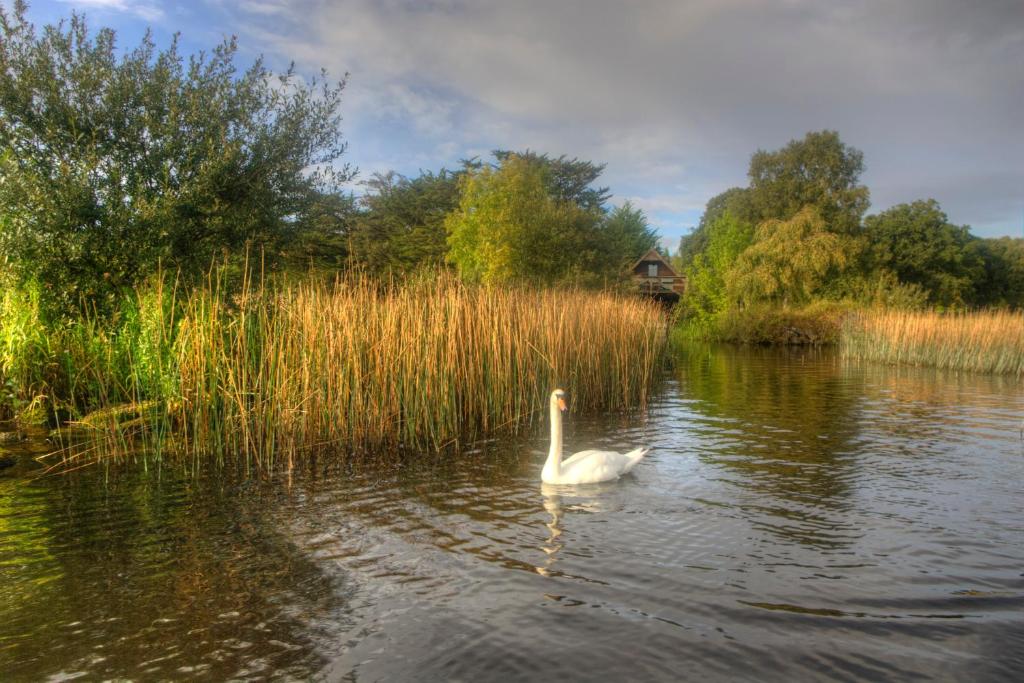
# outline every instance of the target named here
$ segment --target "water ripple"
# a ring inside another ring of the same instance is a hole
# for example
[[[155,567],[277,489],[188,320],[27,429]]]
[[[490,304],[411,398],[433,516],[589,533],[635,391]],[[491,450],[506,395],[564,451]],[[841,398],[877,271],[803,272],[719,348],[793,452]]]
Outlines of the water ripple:
[[[570,416],[565,434],[569,446],[623,449],[642,443],[654,448],[635,473],[614,484],[551,488],[537,483],[547,446],[544,433],[478,444],[458,458],[397,459],[389,465],[321,469],[264,483],[215,477],[195,481],[167,473],[88,473],[36,481],[0,478],[0,670],[9,678],[308,678],[382,680],[601,678],[617,680],[740,679],[906,680],[929,679],[1014,680],[1024,676],[1024,530],[1019,503],[1024,498],[1023,389],[1005,379],[853,364],[811,351],[722,350],[681,358],[646,413],[632,416]]]

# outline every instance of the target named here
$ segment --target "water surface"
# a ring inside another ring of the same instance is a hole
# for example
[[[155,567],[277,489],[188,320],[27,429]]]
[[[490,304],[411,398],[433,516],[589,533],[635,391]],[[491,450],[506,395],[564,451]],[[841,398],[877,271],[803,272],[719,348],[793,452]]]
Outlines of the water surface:
[[[724,679],[789,680],[1020,680],[1024,674],[1024,390],[1016,379],[847,363],[823,352],[704,348],[681,356],[645,415],[567,418],[566,447],[628,448],[645,443],[654,449],[632,475],[612,484],[573,488],[540,486],[539,476],[547,446],[544,434],[480,444],[460,456],[307,471],[259,483],[239,477],[186,478],[170,470],[88,471],[30,481],[22,467],[0,478],[0,679],[95,678],[315,678],[331,680]]]

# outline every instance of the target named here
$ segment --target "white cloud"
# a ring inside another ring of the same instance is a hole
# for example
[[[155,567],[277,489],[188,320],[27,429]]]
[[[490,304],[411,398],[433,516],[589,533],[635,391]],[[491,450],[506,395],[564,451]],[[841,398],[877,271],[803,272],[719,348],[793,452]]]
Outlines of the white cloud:
[[[87,9],[100,9],[127,13],[137,16],[146,21],[158,21],[164,17],[164,12],[159,3],[155,2],[132,0],[58,0],[63,3]]]
[[[955,0],[865,1],[833,4],[801,0],[767,4],[758,0],[652,0],[629,3],[576,1],[550,2],[355,0],[295,3],[263,0],[258,5],[236,4],[232,24],[261,50],[297,61],[304,68],[327,66],[334,74],[352,73],[344,111],[353,154],[362,168],[388,160],[407,172],[422,164],[430,168],[497,147],[531,149],[608,162],[605,180],[619,196],[632,197],[670,230],[681,231],[708,198],[730,186],[744,184],[748,156],[758,148],[776,148],[812,129],[837,128],[846,142],[864,150],[868,170],[864,178],[881,204],[935,196],[954,219],[1001,233],[1018,224],[1024,173],[1024,140],[1018,120],[1024,108],[1024,2],[985,0],[966,5]],[[93,0],[110,5],[128,5],[127,0]]]

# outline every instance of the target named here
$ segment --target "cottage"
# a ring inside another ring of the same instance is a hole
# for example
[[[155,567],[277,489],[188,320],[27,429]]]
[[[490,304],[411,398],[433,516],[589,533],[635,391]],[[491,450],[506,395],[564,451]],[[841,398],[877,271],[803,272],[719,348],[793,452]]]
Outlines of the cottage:
[[[668,303],[676,303],[686,288],[686,278],[678,274],[663,255],[655,249],[651,249],[636,262],[632,269],[633,278],[641,294]]]

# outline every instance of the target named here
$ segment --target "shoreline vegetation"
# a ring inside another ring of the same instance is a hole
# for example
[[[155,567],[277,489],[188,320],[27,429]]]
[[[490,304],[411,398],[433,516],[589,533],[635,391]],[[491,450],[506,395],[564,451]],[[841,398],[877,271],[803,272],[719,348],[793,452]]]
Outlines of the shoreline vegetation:
[[[845,319],[840,336],[840,351],[845,357],[894,364],[930,366],[944,369],[1024,376],[1024,311],[986,310],[967,312],[949,312],[876,310],[853,313]]]
[[[997,309],[969,311],[904,310],[859,307],[822,302],[802,308],[763,307],[725,312],[711,329],[678,324],[672,331],[673,344],[717,342],[754,345],[788,345],[833,346],[846,358],[891,364],[936,367],[942,369],[1024,376],[1024,311]]]
[[[656,304],[633,297],[575,289],[469,286],[447,274],[384,286],[364,277],[330,280],[312,277],[274,287],[249,278],[233,290],[216,281],[185,296],[161,279],[124,302],[118,324],[108,328],[88,319],[48,330],[26,297],[6,293],[2,326],[2,381],[23,419],[64,418],[69,422],[52,437],[67,447],[65,465],[87,460],[170,455],[195,462],[241,458],[249,468],[262,471],[320,453],[409,448],[440,450],[487,434],[512,433],[538,420],[551,386],[564,386],[579,410],[631,410],[646,405],[666,342],[666,315]]]
[[[877,361],[1024,375],[1024,238],[979,238],[966,226],[952,223],[935,199],[911,201],[868,216],[870,191],[859,179],[865,167],[862,152],[844,143],[836,131],[813,131],[775,151],[758,150],[750,157],[747,186],[731,188],[710,199],[698,226],[682,240],[674,265],[687,276],[687,288],[680,301],[674,338],[678,340],[724,341],[755,344],[837,345],[843,356]]]
[[[847,357],[1024,375],[1024,279],[1024,238],[983,239],[950,221],[935,199],[918,199],[871,215],[862,154],[830,130],[813,131],[775,151],[758,150],[750,158],[747,184],[711,197],[698,224],[671,255],[643,211],[599,183],[605,164],[541,151],[502,149],[411,178],[389,171],[364,179],[357,197],[340,126],[345,81],[272,70],[260,59],[240,69],[235,39],[190,56],[180,53],[177,39],[161,50],[149,33],[135,49],[119,50],[113,29],[91,30],[83,15],[36,29],[22,1],[0,15],[0,418],[61,425],[52,436],[61,447],[87,441],[71,458],[161,458],[165,452],[197,461],[237,458],[260,471],[328,450],[443,449],[531,423],[556,384],[568,390],[581,410],[626,410],[645,406],[668,338],[787,344],[836,344]],[[639,257],[655,247],[688,282],[672,320],[657,304],[639,298],[630,272]],[[262,254],[257,276],[247,258]]]

